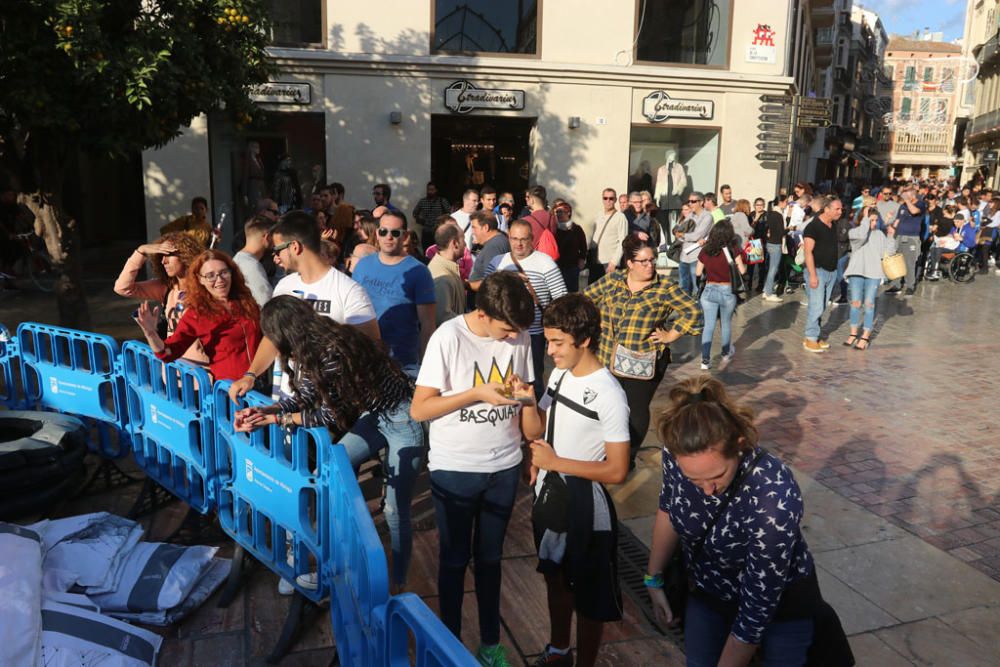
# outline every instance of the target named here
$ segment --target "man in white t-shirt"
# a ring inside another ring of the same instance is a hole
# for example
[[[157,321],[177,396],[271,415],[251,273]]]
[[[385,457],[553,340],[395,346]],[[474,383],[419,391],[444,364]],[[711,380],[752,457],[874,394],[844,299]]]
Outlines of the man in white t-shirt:
[[[483,665],[508,665],[500,639],[499,610],[503,543],[521,475],[522,456],[520,418],[522,401],[534,402],[529,382],[532,378],[531,350],[526,330],[534,319],[534,303],[524,283],[511,273],[500,272],[485,279],[476,295],[476,310],[444,322],[429,339],[417,380],[411,408],[412,419],[430,422],[428,466],[439,537],[439,603],[442,622],[460,638],[465,575],[470,561],[474,556],[481,646],[477,655]]]
[[[472,248],[475,241],[472,232],[471,219],[471,215],[477,211],[480,203],[480,196],[478,191],[474,189],[467,189],[463,195],[463,204],[461,209],[452,213],[451,216],[458,224],[463,233],[467,247]]]
[[[629,408],[624,390],[596,355],[601,331],[600,311],[589,298],[576,292],[556,300],[546,309],[543,321],[548,351],[555,365],[546,394],[536,407],[524,407],[523,432],[531,441],[530,478],[538,505],[533,512],[533,530],[539,558],[538,570],[545,575],[552,632],[545,650],[545,666],[595,665],[604,623],[621,620],[621,596],[617,573],[616,515],[612,499],[602,484],[621,483],[627,476],[630,459]],[[574,610],[577,616],[577,662],[573,661],[570,632]]]
[[[534,368],[534,385],[537,399],[541,398],[545,386],[543,380],[545,345],[545,340],[542,328],[542,311],[553,301],[567,292],[562,274],[558,266],[551,257],[543,252],[534,250],[533,228],[531,222],[521,219],[510,223],[508,240],[511,248],[510,252],[494,258],[486,268],[486,277],[497,271],[512,271],[518,274],[528,287],[535,301],[535,318],[529,330]]]
[[[374,308],[365,290],[350,278],[329,266],[320,255],[320,237],[318,229],[312,217],[302,211],[292,211],[282,217],[272,233],[274,262],[288,273],[274,289],[273,296],[292,295],[309,301],[316,311],[340,323],[354,326],[377,341],[380,337]],[[244,377],[233,382],[228,394],[235,401],[252,388],[256,379],[275,363],[274,399],[290,393],[287,378],[281,377],[280,364],[276,364],[277,350],[265,336],[257,350],[253,362]]]

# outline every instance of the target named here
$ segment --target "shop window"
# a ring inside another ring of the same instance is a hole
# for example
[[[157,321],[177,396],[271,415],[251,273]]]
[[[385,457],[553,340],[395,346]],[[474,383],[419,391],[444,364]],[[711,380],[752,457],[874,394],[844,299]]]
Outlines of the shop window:
[[[669,232],[668,226],[676,222],[681,207],[692,191],[715,192],[717,185],[719,142],[719,132],[715,129],[701,129],[650,127],[634,127],[631,132],[628,183],[628,191],[648,191],[653,194],[655,203],[660,211],[656,218],[664,225],[664,231]]]
[[[636,60],[653,62],[704,65],[723,67],[728,66],[728,57],[732,0],[689,0],[683,3],[672,0],[639,0],[637,4],[637,17]]]
[[[539,14],[539,2],[535,0],[434,0],[434,30],[432,38],[432,49],[439,52],[498,53],[533,55],[538,53],[537,34]]]
[[[324,21],[323,23],[322,0],[267,0],[267,7],[271,22],[271,41],[274,46],[293,46],[318,45],[323,43]]]

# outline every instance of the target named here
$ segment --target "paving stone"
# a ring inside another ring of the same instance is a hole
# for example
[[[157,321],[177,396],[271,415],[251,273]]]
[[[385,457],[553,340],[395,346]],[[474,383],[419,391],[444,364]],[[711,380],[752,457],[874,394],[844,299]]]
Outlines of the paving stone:
[[[847,586],[822,566],[817,566],[817,575],[824,600],[828,602],[836,609],[844,627],[844,631],[849,635],[853,635],[897,624],[898,620],[869,600],[857,591]]]
[[[986,649],[988,655],[992,655],[1000,662],[1000,609],[1000,605],[991,607],[978,607],[940,616],[943,622],[976,644]]]
[[[918,621],[875,632],[876,636],[901,655],[915,664],[945,667],[995,667],[997,663],[997,653],[973,642],[937,618]]]
[[[849,637],[849,641],[856,660],[856,664],[860,667],[869,665],[881,667],[912,667],[915,663],[905,658],[884,642],[879,637],[872,633],[866,633]]]

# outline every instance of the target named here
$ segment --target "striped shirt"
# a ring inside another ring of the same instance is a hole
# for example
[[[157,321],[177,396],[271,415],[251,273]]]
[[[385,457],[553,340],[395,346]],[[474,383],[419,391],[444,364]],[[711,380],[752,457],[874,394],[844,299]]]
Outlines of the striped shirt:
[[[562,274],[555,261],[545,253],[538,251],[533,251],[527,258],[517,260],[529,280],[537,298],[535,309],[535,318],[529,330],[530,335],[537,335],[543,333],[542,320],[542,311],[548,304],[567,293],[567,291]],[[521,272],[509,252],[494,258],[486,268],[485,277],[497,271],[516,271]]]
[[[594,301],[601,313],[602,321],[602,333],[598,355],[602,363],[610,368],[616,345],[620,344],[635,352],[662,351],[663,345],[649,340],[649,336],[658,327],[669,328],[668,319],[676,313],[672,327],[683,334],[700,335],[702,314],[699,304],[675,284],[669,283],[654,273],[654,283],[636,293],[627,286],[627,270],[618,270],[605,276],[585,289],[584,293]]]

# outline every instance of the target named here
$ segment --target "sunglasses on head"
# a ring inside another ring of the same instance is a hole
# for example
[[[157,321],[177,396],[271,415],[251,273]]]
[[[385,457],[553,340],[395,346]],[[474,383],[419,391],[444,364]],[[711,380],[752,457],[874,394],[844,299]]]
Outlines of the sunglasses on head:
[[[400,229],[395,229],[379,228],[377,232],[379,237],[385,237],[391,235],[393,239],[397,239],[401,237],[404,231]]]

